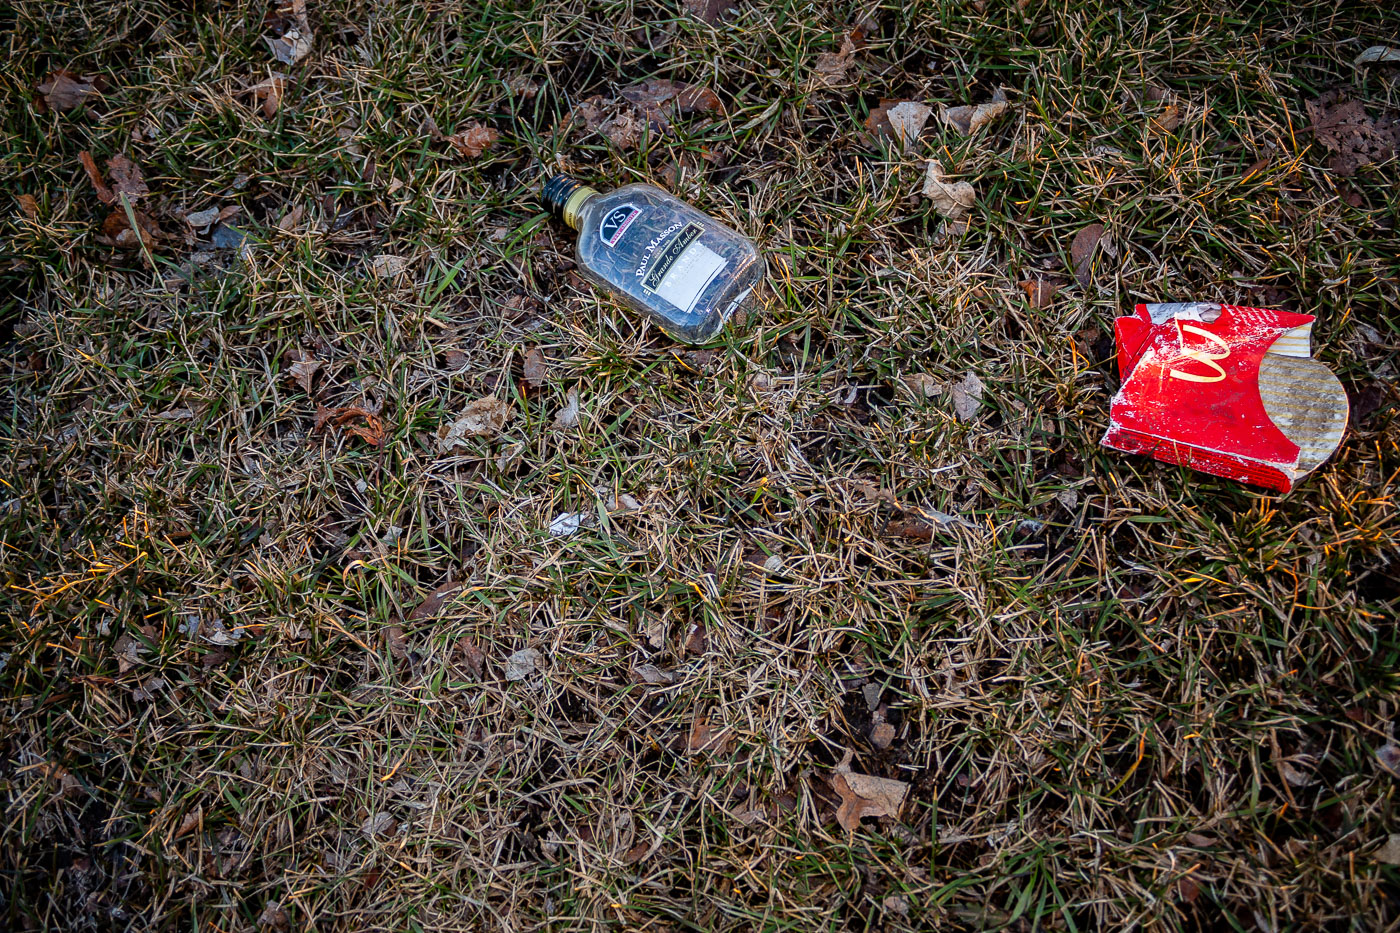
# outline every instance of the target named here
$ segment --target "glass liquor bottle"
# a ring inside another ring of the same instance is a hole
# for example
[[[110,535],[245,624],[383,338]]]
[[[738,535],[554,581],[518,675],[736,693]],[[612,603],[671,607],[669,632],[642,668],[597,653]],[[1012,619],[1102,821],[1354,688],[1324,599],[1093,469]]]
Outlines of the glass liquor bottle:
[[[554,175],[543,185],[543,199],[552,211],[578,232],[577,263],[583,275],[630,307],[646,315],[675,339],[698,344],[712,339],[736,312],[754,302],[766,268],[754,242],[651,184],[631,184],[602,194],[566,175]]]

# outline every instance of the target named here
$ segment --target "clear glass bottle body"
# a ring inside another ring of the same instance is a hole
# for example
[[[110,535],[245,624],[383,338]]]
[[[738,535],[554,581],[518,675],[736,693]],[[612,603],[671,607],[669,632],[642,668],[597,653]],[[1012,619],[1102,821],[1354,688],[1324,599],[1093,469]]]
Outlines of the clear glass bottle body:
[[[578,206],[570,222],[578,228],[577,261],[582,274],[632,308],[645,315],[677,340],[701,344],[714,338],[737,311],[754,303],[766,269],[753,241],[656,187],[648,184],[631,184],[608,192],[592,194]]]

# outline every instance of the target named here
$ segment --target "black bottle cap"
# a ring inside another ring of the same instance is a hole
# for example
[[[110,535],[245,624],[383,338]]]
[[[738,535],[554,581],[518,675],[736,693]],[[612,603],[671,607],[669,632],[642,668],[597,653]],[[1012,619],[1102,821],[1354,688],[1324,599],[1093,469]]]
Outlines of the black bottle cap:
[[[548,179],[545,183],[542,190],[542,200],[549,209],[557,216],[562,218],[565,205],[573,193],[584,185],[580,182],[566,174],[557,174]]]

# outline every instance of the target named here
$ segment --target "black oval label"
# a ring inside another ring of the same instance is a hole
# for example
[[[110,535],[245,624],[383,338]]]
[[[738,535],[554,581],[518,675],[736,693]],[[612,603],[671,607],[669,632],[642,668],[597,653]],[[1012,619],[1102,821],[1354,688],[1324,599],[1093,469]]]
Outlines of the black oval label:
[[[633,204],[625,204],[611,210],[600,220],[599,233],[600,237],[607,246],[612,247],[616,245],[625,231],[635,219],[640,212]]]

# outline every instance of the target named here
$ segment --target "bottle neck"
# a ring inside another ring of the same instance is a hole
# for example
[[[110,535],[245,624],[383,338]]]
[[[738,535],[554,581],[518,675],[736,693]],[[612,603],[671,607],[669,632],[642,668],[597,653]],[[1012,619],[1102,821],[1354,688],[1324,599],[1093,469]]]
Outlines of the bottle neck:
[[[598,194],[597,190],[587,186],[567,175],[560,174],[552,177],[544,184],[541,199],[554,214],[575,230],[580,229],[583,206],[589,199]]]

